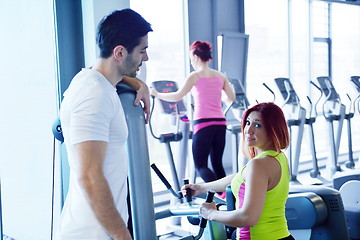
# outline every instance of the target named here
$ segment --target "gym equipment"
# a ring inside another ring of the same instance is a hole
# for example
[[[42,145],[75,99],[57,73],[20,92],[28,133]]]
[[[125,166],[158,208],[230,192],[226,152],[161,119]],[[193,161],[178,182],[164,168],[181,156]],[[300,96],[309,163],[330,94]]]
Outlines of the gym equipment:
[[[186,113],[186,109],[184,104],[182,100],[175,102],[170,102],[159,99],[162,105],[162,108],[166,114],[175,114]],[[172,92],[176,92],[178,90],[177,83],[173,81],[165,80],[162,80],[158,81],[154,81],[152,84],[155,89],[159,92],[166,93]]]
[[[64,142],[64,137],[62,131],[60,119],[58,116],[54,121],[52,127],[52,132],[55,138],[56,139],[62,143]]]
[[[153,198],[149,165],[149,159],[144,120],[142,107],[132,105],[135,98],[134,92],[127,92],[121,91],[119,95],[124,109],[130,134],[128,142],[129,154],[129,168],[130,196],[132,205],[137,207],[132,208],[134,231],[134,240],[145,239],[157,239],[155,224],[155,214],[153,208]],[[343,208],[340,195],[336,190],[320,187],[314,187],[299,188],[302,186],[297,186],[291,190],[292,193],[307,192],[314,192],[322,198],[326,204],[328,211],[328,215],[327,220],[323,224],[319,226],[317,232],[328,234],[329,238],[323,238],[319,237],[316,239],[348,239],[345,219],[343,213]],[[298,208],[298,212],[304,211],[304,209]],[[134,187],[139,185],[143,187]],[[192,212],[196,215],[195,211]]]
[[[289,115],[287,118],[287,123],[289,128],[290,136],[292,140],[292,131],[293,127],[297,127],[297,137],[295,141],[291,141],[289,148],[289,164],[290,169],[291,181],[298,182],[297,178],[298,174],[299,160],[304,128],[306,120],[306,112],[304,108],[300,105],[300,101],[289,79],[287,78],[276,78],[275,82],[279,89],[281,94],[284,99],[284,104],[282,108],[286,106],[290,107]],[[296,143],[294,148],[293,143]]]
[[[310,104],[309,118],[306,118],[306,122],[305,123],[309,125],[310,146],[310,147],[312,155],[313,168],[314,169],[310,171],[310,176],[313,178],[320,178],[320,174],[316,152],[315,141],[313,125],[315,123],[317,115],[317,105],[322,97],[323,94],[320,88],[312,81],[310,81],[311,85],[313,85],[320,93],[320,95],[316,102],[314,106],[315,115],[313,118],[312,114],[313,104],[310,98],[307,95],[307,98]],[[321,180],[324,181],[324,179]]]
[[[202,236],[207,223],[207,220],[203,218],[201,218],[199,226],[200,226],[200,228],[199,233],[195,236],[192,235],[181,238],[179,239],[182,240],[199,240]],[[207,204],[208,203],[212,202],[212,200],[214,196],[215,192],[211,191],[208,191],[206,199]]]
[[[340,240],[338,239],[345,240],[349,239],[348,228],[346,221],[342,199],[339,191],[328,187],[320,186],[307,186],[295,185],[290,187],[289,196],[286,206],[286,216],[288,223],[289,230],[296,239],[305,239],[306,233],[305,229],[311,229],[309,240]]]
[[[354,112],[357,105],[358,112],[360,112],[360,76],[351,76],[350,81],[354,84],[356,88],[359,93],[359,94],[354,101]]]
[[[186,240],[193,239],[200,239],[203,234],[205,239],[210,240],[220,240],[225,239],[226,235],[225,228],[222,224],[210,221],[206,229],[206,220],[201,218],[202,219],[198,222],[198,218],[188,218],[191,216],[199,216],[199,208],[194,206],[192,196],[189,188],[187,192],[186,199],[187,205],[179,204],[175,207],[171,206],[170,208],[155,213],[155,220],[172,217],[187,216],[190,223],[201,226],[199,232],[196,236],[190,235],[180,239]],[[182,192],[180,191],[177,193],[174,191],[169,183],[155,164],[152,164],[151,167],[157,175],[167,188],[173,195],[175,197],[179,199],[183,198]],[[214,197],[215,192],[209,191],[206,198],[206,202],[211,202]],[[222,199],[216,198],[215,197],[215,201],[221,204],[226,204]],[[189,184],[188,179],[184,179],[184,184]],[[212,197],[209,200],[209,194]]]
[[[333,187],[339,191],[343,186],[347,185],[346,189],[350,188],[347,186],[354,186],[354,187],[349,195],[349,191],[341,191],[344,202],[348,202],[352,200],[352,195],[359,195],[354,193],[359,190],[356,190],[356,185],[346,184],[355,180],[360,181],[360,170],[358,169],[354,170],[354,163],[352,147],[351,128],[350,120],[354,116],[354,112],[351,111],[351,106],[348,114],[341,108],[346,108],[340,105],[340,110],[338,110],[340,102],[340,99],[328,77],[320,77],[318,79],[319,83],[322,83],[322,88],[324,92],[327,96],[327,100],[331,99],[333,103],[330,110],[330,116],[326,119],[330,122],[335,120],[342,121],[342,118],[347,120],[348,139],[348,143],[349,159],[345,162],[345,166],[352,169],[342,172],[336,172],[336,174],[333,174]],[[357,233],[359,226],[360,210],[355,210],[347,205],[345,208],[345,214],[348,221],[349,227],[349,232],[351,239],[360,239],[358,232]],[[337,160],[338,154],[339,145],[340,137],[338,132],[337,141],[331,145],[332,156],[336,150],[336,156],[331,158]],[[359,77],[353,76],[350,80],[358,87],[357,83],[359,83]],[[333,108],[339,111],[333,111],[338,114],[331,115]],[[355,105],[358,97],[353,102],[355,112]],[[350,106],[352,105],[351,99],[348,94],[350,102]],[[338,131],[341,124],[342,123],[338,123]],[[332,130],[332,135],[329,136],[334,137],[332,128],[330,131]],[[327,117],[324,110],[325,119]],[[337,161],[334,161],[333,164],[337,163]],[[331,126],[329,123],[329,128]]]
[[[347,121],[347,125],[348,147],[348,154],[349,158],[348,161],[345,162],[345,166],[350,169],[353,169],[355,166],[353,155],[352,144],[352,139],[351,122],[351,118],[355,117],[354,116],[354,111],[351,111],[352,101],[352,100],[348,94],[347,95],[347,96],[350,101],[349,108],[349,112],[347,113],[345,113],[345,120]]]
[[[330,150],[328,158],[329,164],[327,164],[327,173],[329,178],[332,178],[335,173],[342,170],[341,169],[338,163],[338,156],[342,130],[343,122],[345,118],[345,105],[342,104],[339,94],[336,91],[329,77],[324,76],[322,77],[317,77],[317,80],[323,93],[324,93],[325,99],[323,106],[323,115],[328,123],[329,137],[329,142]],[[334,123],[337,120],[337,131],[335,136]]]
[[[188,145],[188,141],[191,136],[190,130],[189,121],[186,115],[186,109],[184,104],[182,100],[175,102],[170,102],[159,99],[164,113],[172,116],[175,121],[177,132],[175,133],[166,133],[155,136],[152,129],[152,123],[151,121],[155,104],[155,100],[153,96],[153,103],[150,115],[149,127],[151,133],[154,138],[165,144],[169,166],[171,171],[173,181],[176,191],[180,191],[180,179],[184,179],[186,170],[187,160]],[[176,92],[178,89],[176,82],[172,81],[164,80],[152,82],[152,86],[159,92]],[[175,162],[173,155],[171,145],[172,142],[180,142],[179,149],[179,158]],[[180,219],[179,218],[175,219],[172,219],[172,225],[177,226],[181,225]],[[172,198],[170,202],[172,206],[179,202],[180,198]]]
[[[150,165],[152,166],[151,167],[160,179],[164,184],[168,190],[172,193],[174,197],[181,199],[183,198],[182,192],[181,191],[175,192],[170,184],[166,179],[164,176],[154,163]],[[191,200],[191,195],[188,195],[186,199],[189,204],[190,205],[191,205],[192,199]],[[186,179],[185,181],[184,179],[184,184],[188,184],[188,179]]]
[[[297,126],[298,130],[297,137],[295,143],[295,154],[292,153],[292,143],[289,149],[290,163],[290,167],[292,170],[292,181],[297,181],[299,161],[303,130],[304,126],[305,125],[309,126],[309,144],[312,156],[313,170],[310,171],[310,176],[317,180],[311,184],[324,184],[331,185],[330,181],[322,177],[319,169],[317,156],[316,155],[316,151],[314,133],[313,124],[315,123],[317,114],[317,106],[319,102],[324,94],[339,97],[323,86],[329,86],[329,84],[324,82],[325,80],[320,79],[321,88],[312,81],[309,82],[313,86],[321,93],[314,106],[310,98],[307,97],[310,105],[308,118],[306,116],[305,109],[300,105],[300,101],[289,79],[287,78],[277,78],[275,81],[285,101],[284,105],[290,105],[291,109],[291,114],[288,120],[289,130],[292,135],[292,127]],[[349,154],[351,153],[349,162],[353,162],[352,158],[351,131],[349,126]],[[350,119],[354,116],[351,112],[343,117],[348,119],[350,125]],[[330,103],[325,101],[322,108],[325,109],[325,105]],[[326,116],[328,120],[336,118],[330,118]],[[333,175],[329,175],[329,179],[331,179]],[[312,114],[314,108],[315,115]],[[346,165],[351,167],[351,164]],[[339,130],[341,130],[341,124],[340,126]]]
[[[67,153],[65,144],[63,144],[64,140],[63,132],[62,131],[61,124],[59,116],[54,120],[52,127],[52,131],[54,138],[58,140],[61,144],[60,148],[61,158],[60,173],[61,171],[60,178],[61,186],[60,193],[61,197],[60,202],[61,209],[63,207],[68,190],[69,184],[70,167],[68,162],[67,159]]]
[[[269,90],[271,94],[272,94],[273,98],[272,102],[274,103],[276,98],[276,95],[275,94],[269,86],[265,83],[261,84],[266,88],[267,88],[268,92]]]
[[[149,165],[150,166],[144,116],[143,109],[139,106],[134,106],[135,94],[136,92],[131,88],[122,84],[118,84],[117,89],[124,111],[129,132],[128,140],[127,140],[129,164],[129,181],[130,195],[131,209],[134,240],[151,239],[157,239],[156,232],[154,206],[151,177]]]
[[[360,179],[356,180],[352,180],[348,181],[342,185],[339,191],[341,194],[343,199],[344,207],[346,211],[346,215],[347,221],[349,228],[349,232],[350,238],[354,240],[356,239],[360,239],[360,204],[359,206],[360,198]]]
[[[149,125],[152,136],[157,139],[162,143],[165,143],[167,154],[175,188],[178,192],[180,189],[180,183],[179,179],[183,179],[185,176],[186,164],[188,148],[188,141],[191,136],[189,124],[189,120],[185,114],[186,110],[185,106],[182,100],[175,102],[170,102],[159,99],[165,114],[169,114],[173,115],[176,121],[177,133],[169,133],[161,134],[158,138],[153,132],[151,123],[151,119],[155,103],[155,100],[153,103],[151,112]],[[152,83],[153,87],[159,92],[176,92],[178,89],[176,82],[165,80],[160,81],[156,81]],[[175,162],[171,148],[171,142],[176,142],[180,140],[179,153],[179,158],[177,162]]]
[[[289,230],[295,239],[299,239],[303,240],[307,239],[312,240],[345,240],[349,239],[343,205],[341,196],[338,191],[328,187],[320,186],[310,186],[294,185],[290,187],[289,194],[285,207],[285,214]],[[235,209],[235,198],[232,193],[229,185],[227,188],[227,210],[231,211]],[[234,228],[227,228],[228,238],[232,235]]]
[[[345,106],[341,103],[340,98],[331,82],[329,77],[318,77],[318,82],[320,83],[322,91],[323,91],[326,97],[323,107],[323,113],[325,117],[329,124],[329,137],[331,151],[330,154],[329,159],[331,159],[331,177],[333,177],[333,187],[338,190],[344,183],[350,180],[359,179],[360,171],[356,170],[349,170],[342,173],[339,165],[338,164],[338,154],[340,142],[342,123],[345,118],[348,122],[348,142],[349,160],[345,163],[348,168],[353,168],[355,164],[354,164],[352,147],[351,130],[351,125],[350,121],[354,114],[351,110],[347,115],[345,112]],[[338,121],[337,137],[335,142],[333,122]],[[360,79],[352,76],[351,81],[355,84]],[[329,104],[328,108],[324,107]],[[350,103],[351,106],[351,100]]]
[[[249,102],[247,98],[243,87],[239,80],[235,79],[229,79],[229,82],[233,85],[235,92],[236,96],[236,100],[231,104],[227,110],[225,110],[225,116],[228,110],[228,109],[232,108],[235,113],[236,111],[235,117],[236,119],[232,121],[227,121],[227,130],[231,132],[232,134],[232,169],[233,173],[237,173],[239,169],[239,165],[240,167],[245,165],[247,163],[244,159],[240,165],[239,162],[239,150],[240,142],[241,124],[240,120],[243,114],[248,107],[249,106]]]

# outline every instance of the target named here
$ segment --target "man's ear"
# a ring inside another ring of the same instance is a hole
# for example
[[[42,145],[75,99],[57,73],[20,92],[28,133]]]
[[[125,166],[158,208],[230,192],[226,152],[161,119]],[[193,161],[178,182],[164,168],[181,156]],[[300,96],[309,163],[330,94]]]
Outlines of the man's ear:
[[[120,45],[116,46],[113,50],[113,55],[116,60],[120,61],[126,56],[127,52],[126,48],[124,46]]]

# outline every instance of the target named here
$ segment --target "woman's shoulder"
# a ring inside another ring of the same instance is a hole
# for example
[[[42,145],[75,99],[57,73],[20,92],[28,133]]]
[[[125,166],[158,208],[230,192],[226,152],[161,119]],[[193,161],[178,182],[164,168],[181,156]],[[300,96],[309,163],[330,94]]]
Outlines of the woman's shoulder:
[[[265,155],[260,157],[252,159],[249,163],[248,165],[251,167],[255,168],[259,168],[268,169],[269,167],[278,165],[278,162],[274,156],[269,155]]]
[[[221,78],[225,79],[226,78],[224,74],[219,71],[218,71],[214,69],[210,69],[211,74],[215,77]]]
[[[218,71],[213,69],[205,69],[207,70],[196,71],[192,72],[189,76],[197,76],[199,78],[219,78],[224,79],[226,78],[225,75]]]
[[[199,73],[196,71],[194,71],[190,73],[187,78],[187,81],[193,83],[191,84],[195,84],[199,78]]]

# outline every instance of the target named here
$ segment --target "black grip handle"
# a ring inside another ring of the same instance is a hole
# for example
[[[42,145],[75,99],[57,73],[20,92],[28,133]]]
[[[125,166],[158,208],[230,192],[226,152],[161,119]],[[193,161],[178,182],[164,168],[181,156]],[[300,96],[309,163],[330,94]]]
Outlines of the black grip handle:
[[[152,165],[151,163],[151,168],[153,169],[160,179],[164,184],[167,188],[168,189],[172,189],[171,185],[169,183],[157,167],[154,163]]]
[[[207,203],[211,203],[213,200],[213,196],[214,198],[215,192],[213,191],[208,191],[207,194],[206,201]],[[200,223],[200,228],[205,228],[207,223],[207,219],[203,218],[201,218]]]
[[[188,188],[186,190],[186,200],[188,203],[193,201],[192,200],[191,190],[192,189]],[[189,184],[189,179],[183,179],[183,184],[185,185]]]

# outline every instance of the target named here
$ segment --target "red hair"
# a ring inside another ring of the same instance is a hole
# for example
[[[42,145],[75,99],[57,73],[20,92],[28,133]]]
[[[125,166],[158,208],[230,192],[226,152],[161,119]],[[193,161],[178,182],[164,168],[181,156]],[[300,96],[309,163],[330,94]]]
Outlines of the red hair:
[[[264,102],[266,103],[261,103],[254,106],[245,111],[242,117],[242,124],[243,140],[242,145],[243,153],[249,158],[254,158],[258,153],[254,147],[246,147],[244,143],[244,130],[246,123],[248,117],[250,113],[255,111],[259,112],[262,118],[262,123],[267,133],[277,152],[280,153],[282,149],[286,149],[290,143],[290,138],[287,123],[283,112],[280,107],[275,104],[271,102]]]
[[[190,46],[190,50],[194,53],[193,54],[199,57],[202,61],[206,62],[212,59],[211,51],[212,47],[210,43],[208,42],[196,41]]]

